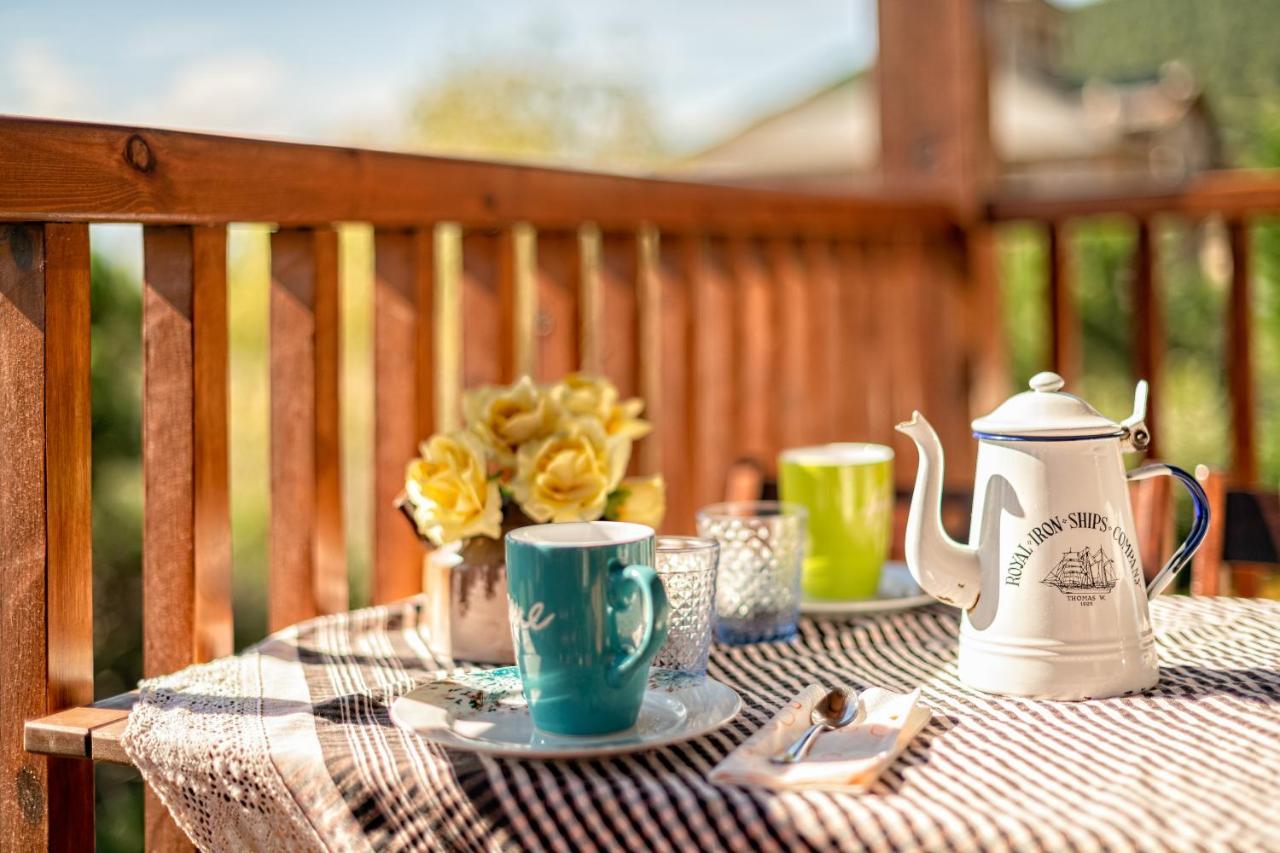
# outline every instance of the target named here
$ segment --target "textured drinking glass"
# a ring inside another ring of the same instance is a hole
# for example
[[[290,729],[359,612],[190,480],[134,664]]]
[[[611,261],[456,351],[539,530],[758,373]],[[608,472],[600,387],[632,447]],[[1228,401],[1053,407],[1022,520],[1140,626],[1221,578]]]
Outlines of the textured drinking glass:
[[[738,644],[787,639],[796,634],[807,514],[803,506],[777,501],[745,501],[711,505],[698,511],[697,522],[699,535],[716,540],[720,546],[716,601],[716,637],[722,642]]]
[[[719,544],[712,539],[678,536],[658,536],[657,541],[656,571],[664,586],[669,604],[669,629],[666,642],[653,661],[653,666],[705,675],[715,621],[715,598]]]

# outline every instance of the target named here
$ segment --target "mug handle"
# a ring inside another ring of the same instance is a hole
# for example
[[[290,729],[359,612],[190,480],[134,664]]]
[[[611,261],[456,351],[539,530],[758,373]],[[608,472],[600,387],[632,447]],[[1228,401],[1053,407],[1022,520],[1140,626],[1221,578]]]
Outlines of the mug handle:
[[[1148,600],[1153,599],[1171,583],[1177,573],[1188,563],[1207,533],[1210,515],[1208,498],[1201,485],[1191,474],[1175,466],[1162,463],[1154,463],[1137,468],[1126,475],[1129,481],[1149,479],[1158,476],[1170,476],[1176,479],[1189,491],[1193,505],[1194,515],[1191,531],[1147,586]]]
[[[665,641],[668,631],[668,602],[662,582],[652,567],[641,565],[625,565],[616,561],[610,568],[610,584],[620,591],[621,584],[634,584],[639,591],[645,616],[643,637],[637,647],[609,669],[606,679],[611,686],[616,686],[631,676],[636,669],[649,662]],[[615,642],[619,639],[615,633]]]

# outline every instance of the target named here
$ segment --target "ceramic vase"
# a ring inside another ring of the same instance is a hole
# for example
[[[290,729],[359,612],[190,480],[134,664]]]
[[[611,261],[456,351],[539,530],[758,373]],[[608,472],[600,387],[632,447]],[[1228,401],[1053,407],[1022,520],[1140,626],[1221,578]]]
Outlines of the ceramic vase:
[[[477,537],[429,550],[424,558],[424,590],[427,600],[428,645],[433,654],[459,662],[515,664],[508,612],[507,577],[504,540]],[[528,523],[527,519],[515,518],[510,515],[504,522],[503,533]]]

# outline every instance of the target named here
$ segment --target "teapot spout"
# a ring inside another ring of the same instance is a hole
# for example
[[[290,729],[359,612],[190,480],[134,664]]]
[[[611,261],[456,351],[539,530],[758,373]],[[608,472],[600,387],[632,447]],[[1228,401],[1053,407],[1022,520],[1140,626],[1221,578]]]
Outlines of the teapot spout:
[[[976,603],[979,595],[980,567],[977,549],[955,542],[944,529],[941,518],[941,506],[943,475],[943,451],[935,430],[919,412],[913,412],[912,420],[896,425],[896,430],[910,437],[916,445],[919,455],[918,471],[909,511],[905,537],[905,555],[909,570],[924,591],[939,600],[968,610]]]

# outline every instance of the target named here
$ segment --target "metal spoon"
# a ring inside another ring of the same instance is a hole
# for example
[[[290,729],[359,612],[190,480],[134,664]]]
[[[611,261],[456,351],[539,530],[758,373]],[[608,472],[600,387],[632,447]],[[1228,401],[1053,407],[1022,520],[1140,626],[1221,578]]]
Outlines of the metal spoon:
[[[811,726],[787,749],[770,757],[770,761],[777,764],[786,764],[798,762],[805,757],[819,733],[844,727],[852,723],[863,715],[860,697],[851,688],[841,687],[831,690],[815,704],[811,713]]]

